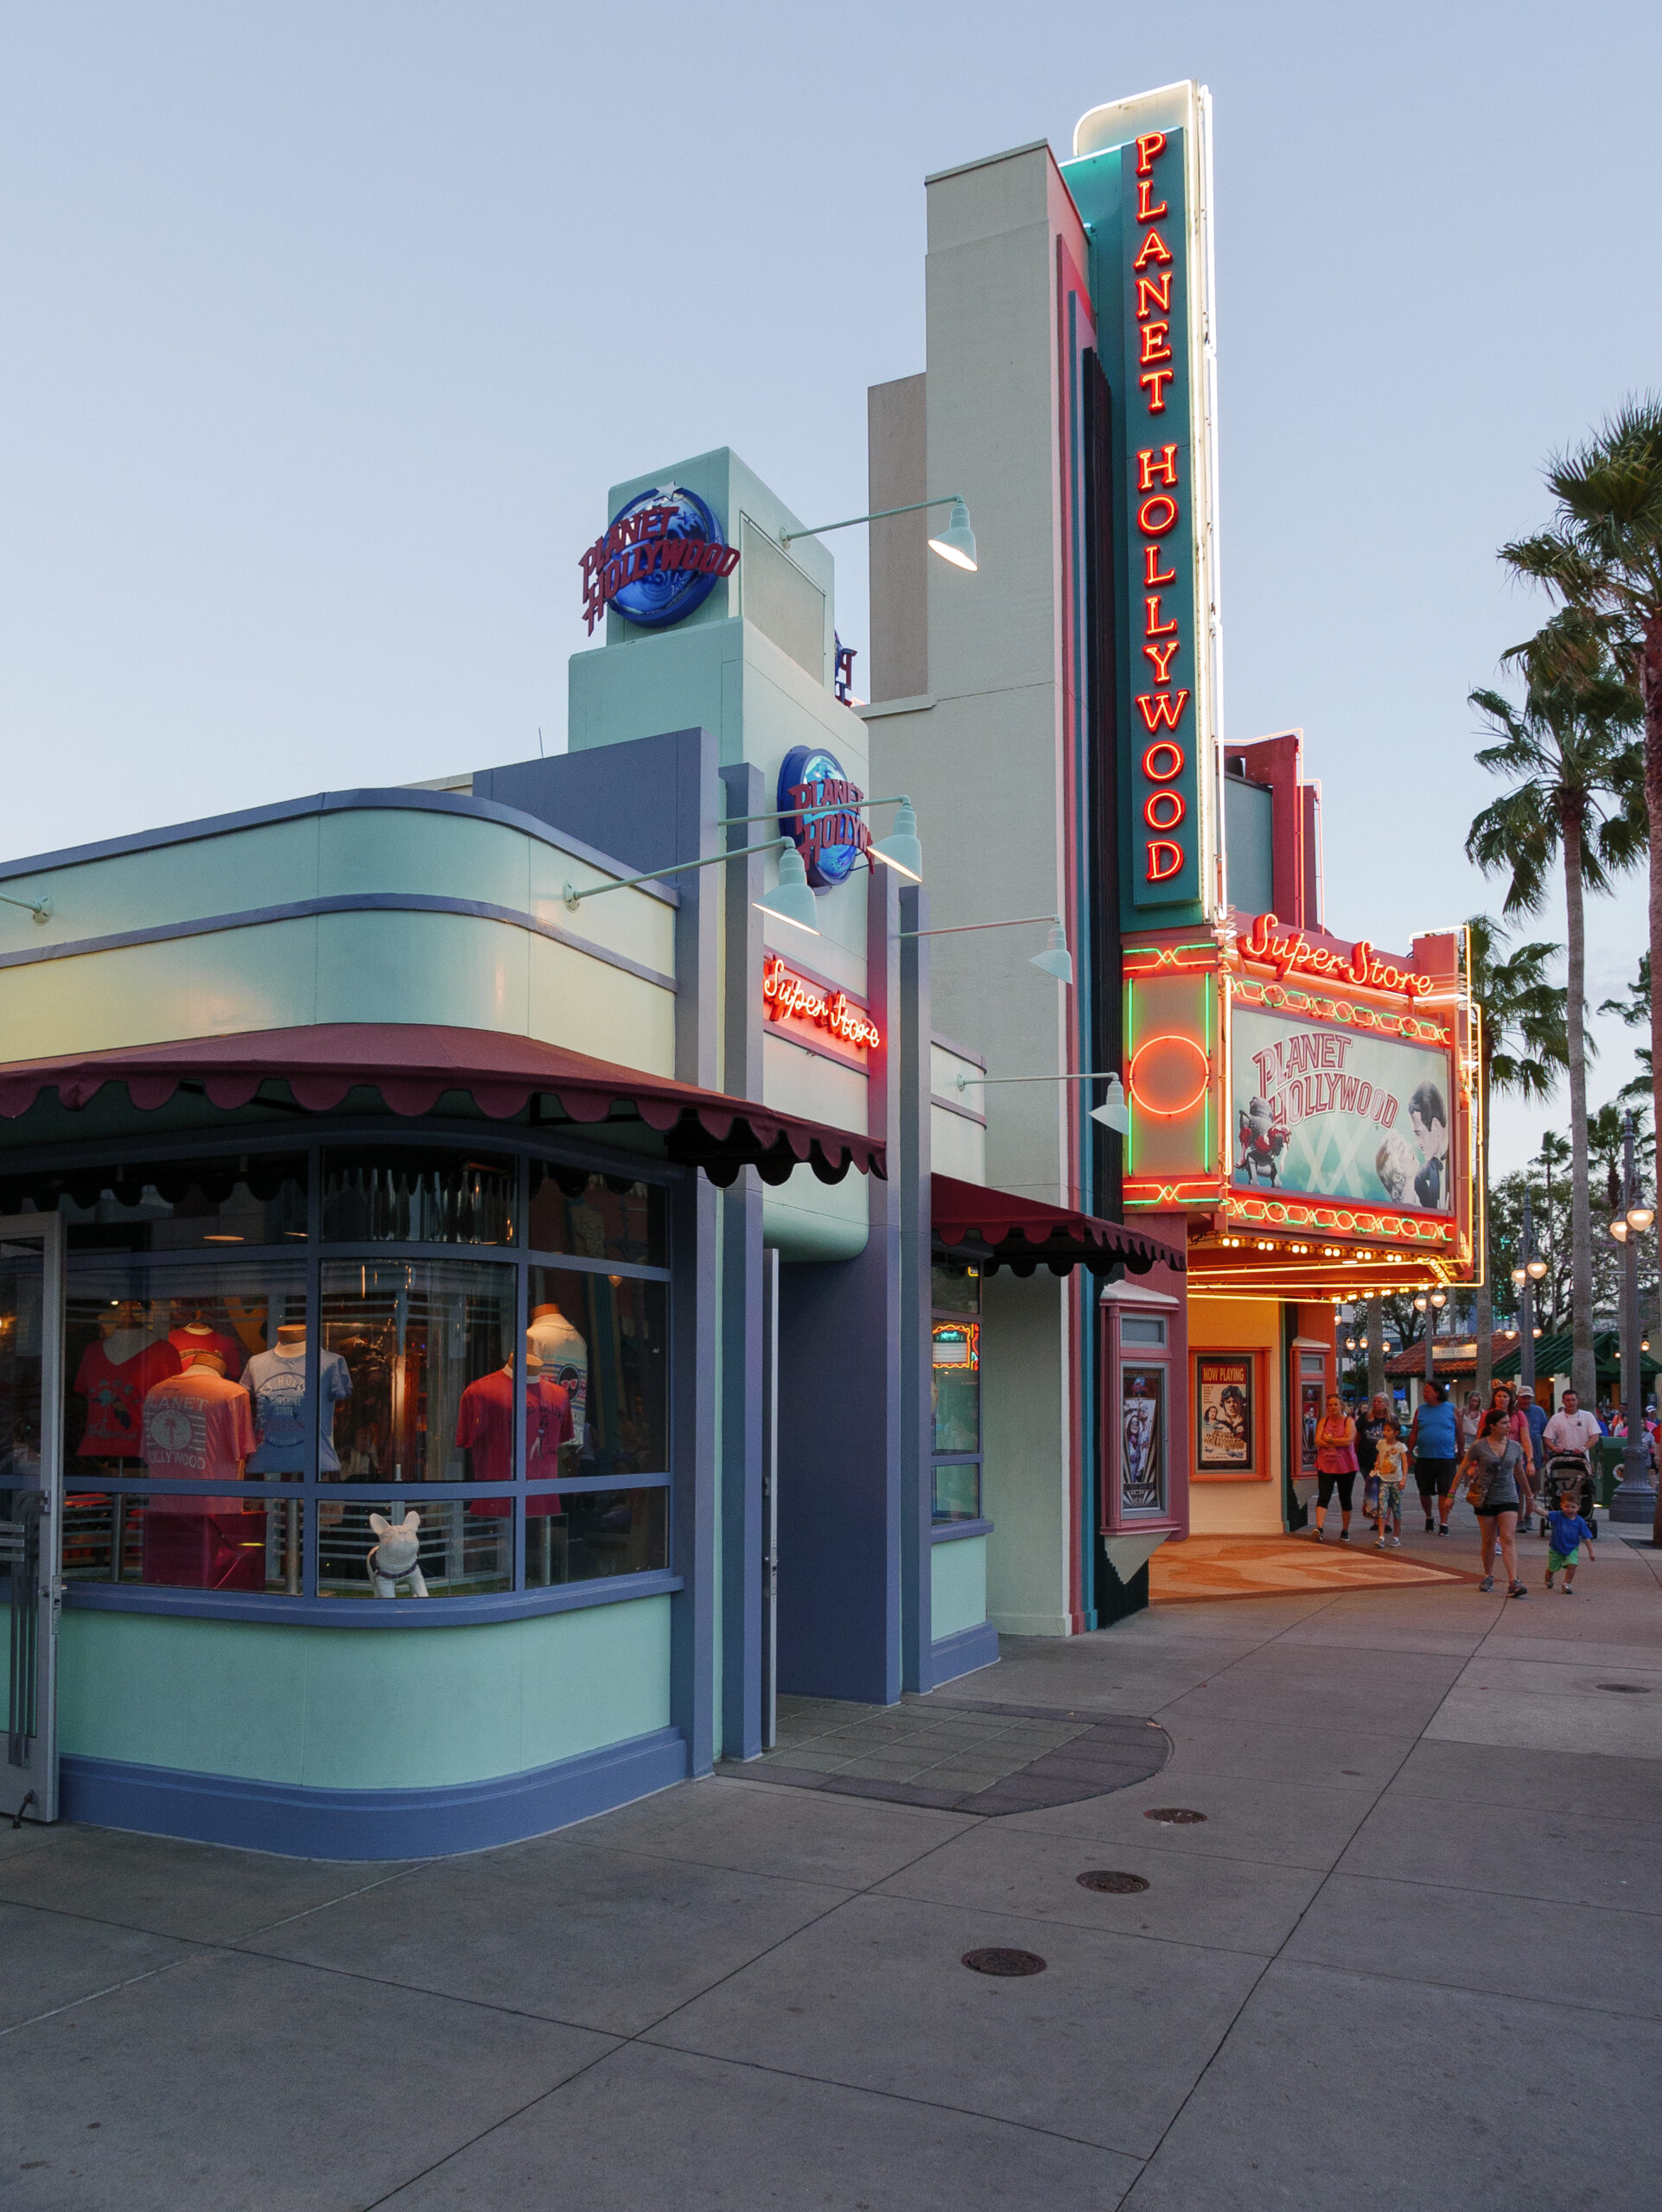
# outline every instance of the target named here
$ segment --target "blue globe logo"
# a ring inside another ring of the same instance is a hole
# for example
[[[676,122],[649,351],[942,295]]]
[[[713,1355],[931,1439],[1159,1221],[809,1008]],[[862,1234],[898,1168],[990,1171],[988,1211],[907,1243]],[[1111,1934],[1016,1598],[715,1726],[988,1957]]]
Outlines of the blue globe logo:
[[[606,596],[629,621],[644,627],[666,626],[685,618],[704,601],[720,576],[731,574],[737,563],[736,550],[726,547],[720,527],[710,506],[696,494],[671,485],[639,494],[619,510],[607,533],[608,584],[614,571],[620,579]]]
[[[864,795],[848,778],[836,756],[823,748],[799,746],[789,750],[781,766],[776,795],[780,830],[795,842],[803,857],[808,884],[818,892],[845,882],[871,841],[858,806]]]

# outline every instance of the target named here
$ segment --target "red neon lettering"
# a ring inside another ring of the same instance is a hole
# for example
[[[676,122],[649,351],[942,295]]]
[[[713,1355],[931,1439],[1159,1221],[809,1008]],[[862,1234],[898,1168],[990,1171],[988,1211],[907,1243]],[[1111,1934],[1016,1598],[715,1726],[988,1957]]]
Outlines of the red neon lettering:
[[[1169,314],[1172,271],[1168,270],[1156,277],[1139,276],[1135,281],[1136,319],[1141,321],[1156,307],[1164,314]]]
[[[1176,874],[1183,865],[1184,856],[1181,846],[1170,840],[1152,839],[1146,841],[1147,858],[1146,880],[1152,882],[1162,881]]]
[[[1181,648],[1181,640],[1174,638],[1169,643],[1163,645],[1154,643],[1145,644],[1142,650],[1144,657],[1149,659],[1155,669],[1156,685],[1166,686],[1170,683],[1169,671],[1173,659]]]
[[[1157,231],[1150,230],[1146,236],[1141,249],[1132,264],[1133,273],[1138,272],[1150,261],[1169,265],[1175,258]]]
[[[1145,749],[1142,762],[1143,773],[1151,782],[1168,783],[1181,773],[1186,765],[1186,754],[1179,745],[1169,740],[1160,740]],[[1168,760],[1169,766],[1156,766],[1157,757],[1163,761]]]
[[[1150,222],[1164,218],[1168,212],[1167,201],[1162,200],[1157,207],[1151,204],[1152,178],[1146,178],[1137,183],[1137,218],[1139,222]]]
[[[1168,321],[1156,320],[1146,323],[1142,327],[1140,361],[1144,365],[1173,359],[1173,350],[1168,341],[1169,326]]]
[[[1176,618],[1163,621],[1158,620],[1162,610],[1161,596],[1157,594],[1145,596],[1145,637],[1155,638],[1175,635],[1178,628]]]
[[[1154,161],[1164,149],[1168,142],[1166,134],[1159,130],[1138,136],[1137,142],[1137,174],[1139,177],[1151,175]]]
[[[1190,697],[1189,690],[1184,687],[1175,694],[1161,692],[1151,695],[1137,695],[1135,702],[1148,729],[1151,733],[1163,727],[1175,730]]]
[[[1160,449],[1161,458],[1156,461],[1154,448],[1140,449],[1137,453],[1139,492],[1146,493],[1152,490],[1157,481],[1174,488],[1178,483],[1177,448],[1175,443],[1168,443]]]
[[[1161,788],[1151,793],[1144,804],[1143,814],[1146,823],[1155,830],[1168,831],[1175,829],[1186,817],[1187,804],[1182,795],[1170,788]]]
[[[1150,588],[1176,582],[1176,572],[1170,569],[1161,569],[1159,566],[1161,558],[1158,544],[1145,545],[1145,584]]]
[[[768,1018],[778,1021],[794,1018],[826,1029],[841,1041],[858,1050],[881,1046],[881,1031],[863,1009],[852,1004],[841,990],[829,999],[789,971],[783,961],[772,957],[764,963],[762,991]]]
[[[1143,500],[1138,511],[1138,527],[1145,535],[1156,537],[1163,535],[1174,526],[1179,517],[1178,504],[1168,493],[1160,493]]]
[[[1139,378],[1139,384],[1149,394],[1149,410],[1151,414],[1165,412],[1166,408],[1165,388],[1175,378],[1175,370],[1156,369],[1146,370]]]

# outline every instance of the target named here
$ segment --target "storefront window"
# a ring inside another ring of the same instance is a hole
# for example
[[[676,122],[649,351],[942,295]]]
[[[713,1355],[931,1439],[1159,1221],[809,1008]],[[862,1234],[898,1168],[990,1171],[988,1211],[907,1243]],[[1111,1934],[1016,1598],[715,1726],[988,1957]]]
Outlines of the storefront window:
[[[326,1500],[320,1504],[318,1593],[332,1597],[427,1599],[506,1592],[513,1587],[513,1497],[413,1499],[406,1493],[370,1500]]]
[[[393,1146],[330,1150],[323,1155],[322,1235],[328,1241],[511,1244],[514,1238],[515,1163],[510,1158]]]
[[[532,1164],[528,1242],[532,1249],[572,1255],[596,1261],[656,1267],[665,1265],[667,1245],[667,1194],[662,1188],[621,1176],[603,1175],[538,1160]]]
[[[0,1185],[0,1213],[58,1211],[65,1218],[67,1249],[75,1251],[165,1252],[302,1243],[307,1237],[307,1161],[304,1155],[256,1154],[179,1162],[154,1162],[67,1171],[30,1177],[27,1184]]]
[[[366,1484],[513,1481],[513,1441],[515,1278],[512,1268],[467,1262],[327,1262],[322,1272],[322,1343],[319,1363],[319,1474],[322,1480]]]
[[[566,1393],[576,1445],[577,1472],[587,1478],[664,1472],[668,1467],[667,1404],[668,1387],[667,1284],[629,1276],[535,1266],[530,1268],[528,1356],[536,1360],[541,1381]]]
[[[302,1585],[302,1502],[260,1495],[104,1491],[77,1489],[66,1491],[64,1519],[64,1573],[67,1580],[229,1592],[298,1594]]]
[[[937,1522],[977,1519],[980,1515],[980,1269],[977,1263],[937,1254],[933,1266],[932,1395],[933,1421],[933,1518]]]
[[[538,1587],[664,1569],[668,1560],[668,1489],[665,1485],[621,1490],[584,1488],[563,1493],[557,1510],[540,1514],[533,1498],[526,1527],[526,1586]]]

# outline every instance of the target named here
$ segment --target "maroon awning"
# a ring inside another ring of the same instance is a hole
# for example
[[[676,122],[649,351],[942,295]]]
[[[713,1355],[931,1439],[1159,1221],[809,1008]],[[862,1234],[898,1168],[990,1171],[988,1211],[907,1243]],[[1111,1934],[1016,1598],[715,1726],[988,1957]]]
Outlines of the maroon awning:
[[[1018,1275],[1031,1275],[1041,1263],[1060,1276],[1080,1263],[1098,1273],[1121,1263],[1131,1273],[1143,1274],[1157,1263],[1184,1271],[1187,1256],[1138,1230],[1084,1213],[937,1174],[932,1178],[934,1236],[950,1248],[971,1242],[976,1249],[985,1249],[989,1273],[1003,1265]]]
[[[448,1093],[466,1092],[483,1114],[500,1120],[518,1116],[533,1097],[551,1100],[573,1123],[591,1128],[619,1112],[662,1134],[670,1159],[698,1166],[716,1185],[728,1185],[750,1164],[767,1184],[781,1184],[798,1165],[807,1164],[822,1182],[838,1183],[851,1166],[883,1179],[887,1173],[882,1141],[725,1095],[633,1071],[535,1039],[494,1031],[433,1025],[322,1024],[155,1044],[0,1066],[0,1116],[16,1119],[48,1090],[69,1109],[85,1108],[106,1084],[123,1084],[135,1108],[156,1110],[183,1089],[224,1109],[242,1108],[260,1098],[321,1114],[335,1109],[357,1089],[377,1091],[387,1109],[402,1116],[426,1116]]]

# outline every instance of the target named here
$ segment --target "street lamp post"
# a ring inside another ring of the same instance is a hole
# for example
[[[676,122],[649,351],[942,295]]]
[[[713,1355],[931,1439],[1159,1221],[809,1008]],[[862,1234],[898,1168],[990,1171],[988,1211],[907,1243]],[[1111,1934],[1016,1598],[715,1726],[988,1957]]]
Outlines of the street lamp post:
[[[1611,1224],[1611,1234],[1622,1247],[1622,1283],[1621,1354],[1627,1433],[1624,1445],[1622,1480],[1611,1503],[1611,1519],[1623,1522],[1653,1522],[1658,1503],[1656,1487],[1651,1478],[1643,1414],[1643,1390],[1640,1367],[1641,1332],[1639,1300],[1638,1238],[1655,1220],[1654,1210],[1642,1203],[1635,1163],[1632,1112],[1624,1116],[1622,1197],[1625,1211]]]
[[[1512,1271],[1512,1281],[1519,1294],[1520,1382],[1521,1393],[1531,1400],[1535,1395],[1536,1380],[1533,1301],[1536,1287],[1548,1272],[1547,1262],[1534,1254],[1530,1198],[1526,1188],[1523,1200],[1520,1264]]]

